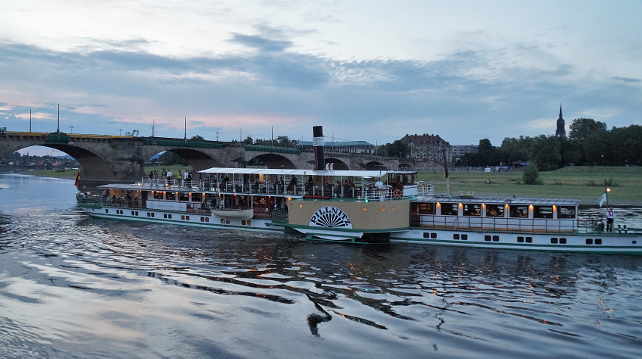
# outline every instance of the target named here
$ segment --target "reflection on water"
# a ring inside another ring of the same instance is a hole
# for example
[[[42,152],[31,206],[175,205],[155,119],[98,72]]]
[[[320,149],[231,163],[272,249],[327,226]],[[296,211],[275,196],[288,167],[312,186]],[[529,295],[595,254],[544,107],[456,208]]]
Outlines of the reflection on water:
[[[0,356],[5,357],[288,357],[426,357],[431,353],[447,357],[637,357],[642,333],[640,257],[545,253],[395,244],[366,246],[303,242],[296,237],[274,234],[254,234],[91,219],[78,210],[66,193],[52,199],[51,209],[27,210],[14,201],[15,209],[0,202],[0,314]],[[40,185],[25,183],[24,187],[30,192]],[[41,186],[57,186],[46,181]]]

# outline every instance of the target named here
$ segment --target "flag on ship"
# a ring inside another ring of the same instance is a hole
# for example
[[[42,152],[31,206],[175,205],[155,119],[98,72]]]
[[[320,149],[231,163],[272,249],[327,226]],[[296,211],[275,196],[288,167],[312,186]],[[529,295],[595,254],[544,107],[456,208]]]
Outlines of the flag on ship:
[[[607,203],[607,195],[608,194],[604,193],[601,199],[597,200],[599,201],[599,206],[602,207]]]
[[[80,175],[80,174],[78,171],[75,182],[75,187],[79,189]]]

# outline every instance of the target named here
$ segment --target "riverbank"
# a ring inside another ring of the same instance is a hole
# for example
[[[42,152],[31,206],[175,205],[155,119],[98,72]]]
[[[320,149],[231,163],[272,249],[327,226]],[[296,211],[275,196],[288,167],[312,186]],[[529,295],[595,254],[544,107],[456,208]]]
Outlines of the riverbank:
[[[493,173],[479,172],[450,172],[451,194],[456,195],[461,191],[473,191],[476,196],[526,197],[537,198],[572,198],[582,200],[582,204],[592,206],[597,205],[605,190],[605,180],[611,191],[609,195],[609,204],[616,206],[642,206],[642,167],[584,167],[576,166],[540,173],[541,185],[526,185],[522,183],[522,172],[497,172]],[[435,193],[447,193],[445,179],[443,173],[425,172],[419,174],[419,179],[435,185]]]

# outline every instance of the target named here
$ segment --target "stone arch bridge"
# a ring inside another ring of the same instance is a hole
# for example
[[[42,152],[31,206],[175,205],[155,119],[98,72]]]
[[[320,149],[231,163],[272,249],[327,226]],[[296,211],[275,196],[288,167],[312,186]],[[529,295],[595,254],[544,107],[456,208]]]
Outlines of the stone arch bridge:
[[[185,158],[195,171],[216,167],[245,167],[249,164],[261,164],[271,168],[314,168],[314,153],[283,148],[208,141],[195,141],[169,138],[110,136],[56,133],[36,133],[6,132],[0,135],[0,159],[7,157],[16,151],[34,145],[49,147],[66,153],[78,161],[82,167],[81,177],[83,186],[94,188],[99,185],[109,183],[131,183],[145,176],[143,165],[153,156],[164,151],[171,151]],[[379,168],[396,169],[400,167],[413,168],[411,163],[400,163],[398,159],[379,156],[360,154],[325,152],[326,163],[334,163],[334,169],[375,169]]]

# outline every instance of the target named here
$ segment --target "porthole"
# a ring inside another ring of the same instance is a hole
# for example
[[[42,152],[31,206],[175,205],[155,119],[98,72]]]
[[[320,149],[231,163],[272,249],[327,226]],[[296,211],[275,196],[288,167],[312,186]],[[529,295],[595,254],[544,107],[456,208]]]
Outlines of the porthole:
[[[437,237],[437,233],[433,233],[435,232],[431,233],[430,237],[433,239],[436,239]]]
[[[558,238],[551,238],[551,244],[557,244],[558,242]]]
[[[457,240],[460,239],[460,235],[458,234],[453,234],[453,239]]]
[[[593,244],[593,239],[587,238],[585,242],[588,246],[589,245]]]
[[[491,241],[491,236],[489,235],[485,235],[484,240],[487,241]]]
[[[467,240],[467,234],[462,234],[461,236],[461,240]]]
[[[430,233],[428,232],[424,232],[423,235],[424,238],[428,238],[430,237]]]
[[[598,238],[596,238],[594,242],[594,244],[599,245],[603,244],[602,243],[602,239]]]
[[[494,240],[492,241],[499,241],[499,236],[494,235],[492,239]]]
[[[524,237],[520,236],[517,237],[517,242],[519,243],[523,243],[524,241]]]
[[[560,238],[559,241],[560,244],[565,244],[567,243],[567,239],[565,238]]]
[[[525,239],[526,243],[532,243],[532,239],[533,241],[532,237],[526,237]]]

